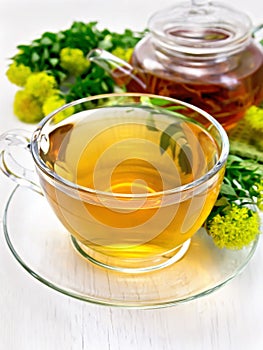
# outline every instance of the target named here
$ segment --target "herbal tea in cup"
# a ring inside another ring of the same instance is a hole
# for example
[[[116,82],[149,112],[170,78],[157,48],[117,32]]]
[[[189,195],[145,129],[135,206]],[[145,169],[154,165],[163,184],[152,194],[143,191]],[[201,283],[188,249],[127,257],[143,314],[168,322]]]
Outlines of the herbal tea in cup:
[[[82,99],[66,105],[45,118],[33,134],[30,144],[30,148],[36,167],[41,189],[58,218],[70,233],[74,246],[81,255],[98,265],[123,272],[142,272],[164,267],[183,257],[189,246],[191,238],[203,224],[210,212],[217,198],[223,178],[228,151],[228,138],[222,126],[208,114],[198,108],[174,99],[137,93],[122,93],[96,96]],[[11,141],[6,134],[2,139]],[[1,153],[4,158],[8,147]],[[21,135],[17,135],[16,140],[21,140]],[[27,184],[32,187],[32,182],[28,180]],[[6,165],[4,173],[8,173]]]

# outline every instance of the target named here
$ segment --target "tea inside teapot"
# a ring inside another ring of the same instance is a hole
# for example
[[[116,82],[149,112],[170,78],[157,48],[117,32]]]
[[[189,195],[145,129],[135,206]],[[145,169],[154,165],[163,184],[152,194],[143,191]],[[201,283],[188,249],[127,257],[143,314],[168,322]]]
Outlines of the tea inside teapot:
[[[172,7],[156,13],[151,17],[148,23],[149,33],[136,45],[130,62],[128,63],[120,60],[102,50],[96,50],[88,57],[108,71],[119,85],[124,85],[129,92],[133,91],[152,93],[171,97],[185,101],[199,107],[212,115],[227,129],[233,127],[244,115],[250,106],[257,105],[263,101],[263,48],[252,38],[252,23],[246,14],[239,12],[222,3],[200,0],[194,0],[190,2],[182,2]]]

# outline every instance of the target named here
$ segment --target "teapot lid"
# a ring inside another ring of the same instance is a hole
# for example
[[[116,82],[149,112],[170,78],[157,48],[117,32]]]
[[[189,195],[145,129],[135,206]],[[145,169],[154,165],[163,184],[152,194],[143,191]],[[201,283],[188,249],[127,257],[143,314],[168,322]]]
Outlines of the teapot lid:
[[[175,51],[188,54],[199,55],[203,55],[225,53],[229,51],[239,51],[251,36],[252,30],[252,24],[250,18],[245,14],[236,10],[221,2],[214,2],[207,0],[194,0],[180,3],[174,6],[158,12],[154,14],[149,20],[148,27],[158,45],[169,51]]]

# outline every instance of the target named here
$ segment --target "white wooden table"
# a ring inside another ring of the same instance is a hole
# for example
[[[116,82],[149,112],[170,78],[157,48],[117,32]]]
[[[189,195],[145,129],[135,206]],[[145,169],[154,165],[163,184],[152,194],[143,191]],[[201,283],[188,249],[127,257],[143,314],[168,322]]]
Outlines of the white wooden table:
[[[93,350],[102,349],[121,350],[125,349],[182,350],[259,350],[263,349],[263,247],[262,238],[252,259],[243,273],[221,289],[210,295],[194,301],[170,308],[153,310],[129,310],[91,305],[60,294],[43,285],[25,272],[12,256],[3,237],[2,226],[0,232],[0,350],[79,350],[84,349]],[[13,128],[23,127],[32,130],[32,126],[21,124],[14,116],[12,110],[13,99],[16,88],[7,81],[5,74],[9,58],[16,53],[16,45],[27,42],[36,38],[45,31],[55,31],[69,27],[74,20],[90,21],[98,20],[101,26],[120,31],[127,27],[138,29],[143,29],[150,14],[164,6],[172,5],[173,1],[143,0],[110,0],[47,0],[43,1],[31,0],[0,0],[0,132]],[[249,13],[256,25],[263,20],[263,2],[258,0],[231,0],[232,5]],[[0,180],[0,213],[2,218],[4,206],[14,185],[1,175]]]

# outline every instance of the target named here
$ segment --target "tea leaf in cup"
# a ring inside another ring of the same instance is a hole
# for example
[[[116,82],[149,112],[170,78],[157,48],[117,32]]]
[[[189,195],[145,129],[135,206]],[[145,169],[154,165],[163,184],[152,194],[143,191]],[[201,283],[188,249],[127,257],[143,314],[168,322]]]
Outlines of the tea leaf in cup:
[[[190,174],[192,171],[192,151],[190,146],[186,144],[183,144],[180,148],[180,150],[178,156],[179,164],[181,168],[182,172],[183,172],[186,174]]]

